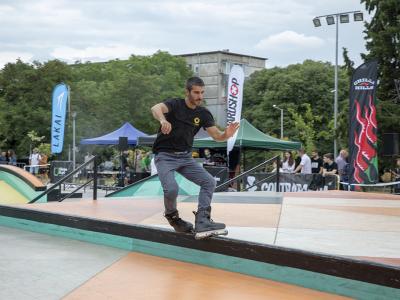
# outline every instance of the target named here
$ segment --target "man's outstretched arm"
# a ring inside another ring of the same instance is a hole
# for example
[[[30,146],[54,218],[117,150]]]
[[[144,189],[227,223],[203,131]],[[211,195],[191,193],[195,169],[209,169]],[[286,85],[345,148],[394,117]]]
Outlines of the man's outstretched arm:
[[[214,126],[206,128],[206,130],[211,137],[216,141],[221,142],[228,140],[229,138],[233,136],[240,126],[240,122],[232,122],[226,127],[224,131],[220,131],[216,126]]]
[[[171,124],[167,121],[164,114],[168,113],[169,111],[167,106],[163,103],[158,103],[151,108],[151,112],[152,112],[154,118],[160,122],[161,128],[161,132],[164,134],[168,134],[171,132],[172,128]]]

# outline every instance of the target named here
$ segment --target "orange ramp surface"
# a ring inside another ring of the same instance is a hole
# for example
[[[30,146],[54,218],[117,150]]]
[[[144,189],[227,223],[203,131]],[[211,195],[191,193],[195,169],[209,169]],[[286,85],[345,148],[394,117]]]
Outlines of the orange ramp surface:
[[[211,299],[226,300],[244,299],[248,300],[269,299],[283,299],[287,300],[294,299],[351,299],[292,285],[278,282],[193,264],[137,253],[130,253],[95,276],[65,297],[66,300],[83,299],[149,299],[168,300],[185,299],[197,300]]]

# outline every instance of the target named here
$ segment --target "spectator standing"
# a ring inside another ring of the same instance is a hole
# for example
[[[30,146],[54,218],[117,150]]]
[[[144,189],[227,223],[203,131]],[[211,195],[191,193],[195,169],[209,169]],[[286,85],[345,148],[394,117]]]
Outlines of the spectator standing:
[[[312,173],[315,174],[322,174],[323,170],[323,161],[319,154],[317,150],[313,150],[311,153],[311,163]]]
[[[282,163],[282,167],[280,168],[280,172],[285,173],[293,173],[295,169],[295,162],[292,154],[289,150],[284,153],[284,157]]]
[[[151,176],[156,174],[158,173],[157,170],[155,163],[155,157],[156,156],[152,155],[150,166],[151,170]]]
[[[150,152],[146,152],[148,153],[144,153],[142,157],[141,164],[142,171],[148,173],[150,172],[150,165],[151,161],[150,156]]]
[[[93,166],[94,166],[93,162],[85,166],[84,173],[84,177],[89,178],[89,175],[92,170],[93,170]],[[84,163],[88,162],[93,156],[93,155],[88,152],[86,152],[86,155],[84,157]]]
[[[343,149],[342,149],[339,154],[335,161],[337,165],[337,173],[339,176],[340,182],[344,182],[348,183],[349,181],[349,165],[347,160],[348,158],[348,154],[347,150]],[[346,189],[349,187],[340,183],[340,188],[341,190]]]
[[[205,160],[203,164],[206,165],[215,165],[214,160],[213,162],[213,157],[212,157],[210,149],[206,148],[205,150],[204,148],[204,156]]]
[[[37,148],[34,148],[32,153],[29,158],[30,169],[30,173],[37,175],[39,170],[39,166],[41,158],[41,156],[39,153]]]
[[[136,152],[135,157],[135,173],[141,173],[143,171],[142,168],[142,157],[143,159],[142,151],[138,149],[134,152]]]
[[[347,159],[348,158],[348,154],[347,150],[343,149],[342,149],[339,154],[335,161],[337,165],[337,167],[338,173],[341,178],[344,173],[346,165],[348,164]]]
[[[42,181],[45,183],[49,182],[48,181],[48,165],[47,167],[48,161],[48,157],[44,152],[40,153],[39,169],[39,173],[42,178]]]
[[[311,174],[311,161],[310,157],[306,154],[305,149],[301,148],[303,149],[298,150],[299,155],[301,158],[301,160],[299,164],[295,170],[294,173],[309,174]]]
[[[14,151],[15,150],[9,149],[7,155],[8,159],[8,163],[9,165],[13,165],[16,166],[17,164],[17,157]]]
[[[338,166],[336,162],[333,161],[334,157],[332,153],[326,153],[328,154],[324,154],[323,159],[324,162],[323,167],[323,176],[330,175],[336,175],[338,172]]]
[[[6,164],[8,163],[7,160],[6,152],[4,151],[0,151],[0,164]]]
[[[393,177],[393,181],[400,181],[400,157],[396,159],[396,166],[392,172]]]
[[[400,182],[400,158],[399,156],[396,160],[396,166],[392,172],[393,177],[393,181],[398,182]],[[394,186],[394,193],[396,194],[400,194],[400,183]]]

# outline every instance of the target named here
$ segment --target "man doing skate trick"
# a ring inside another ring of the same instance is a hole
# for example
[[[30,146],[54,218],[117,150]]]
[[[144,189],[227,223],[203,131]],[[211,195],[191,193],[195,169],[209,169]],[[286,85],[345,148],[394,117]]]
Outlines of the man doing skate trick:
[[[179,188],[175,180],[175,171],[201,187],[198,200],[198,209],[195,215],[195,229],[196,237],[205,237],[214,232],[225,230],[225,224],[213,222],[211,218],[211,201],[215,186],[215,180],[207,171],[192,158],[191,151],[194,137],[202,126],[214,140],[222,142],[233,136],[239,127],[239,123],[230,123],[222,133],[215,125],[215,121],[209,110],[202,106],[204,91],[204,81],[198,77],[192,77],[187,80],[185,90],[185,99],[169,99],[155,105],[151,109],[154,118],[160,122],[160,128],[152,149],[155,154],[155,162],[164,193],[165,217],[176,232],[193,232],[193,224],[181,219],[177,209],[177,197]]]

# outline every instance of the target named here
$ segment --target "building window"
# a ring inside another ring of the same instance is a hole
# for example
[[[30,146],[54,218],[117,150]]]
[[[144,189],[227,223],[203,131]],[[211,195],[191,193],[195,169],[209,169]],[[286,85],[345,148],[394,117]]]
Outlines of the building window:
[[[220,73],[225,74],[229,74],[230,72],[231,67],[231,63],[227,61],[222,61],[221,66]]]

